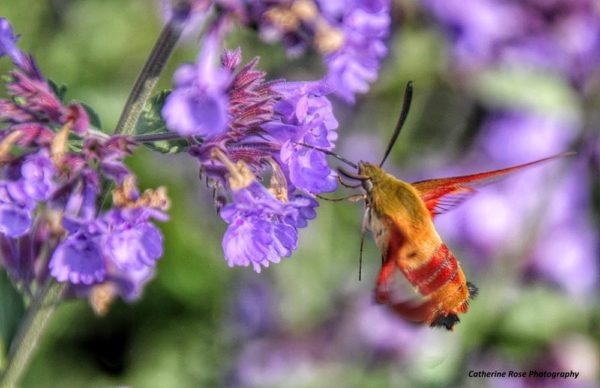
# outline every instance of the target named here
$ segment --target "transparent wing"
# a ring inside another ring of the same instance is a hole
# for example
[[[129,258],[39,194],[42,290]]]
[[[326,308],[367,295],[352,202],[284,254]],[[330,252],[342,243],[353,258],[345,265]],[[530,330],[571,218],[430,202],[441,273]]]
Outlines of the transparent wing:
[[[508,174],[558,158],[573,155],[575,154],[570,152],[560,154],[534,161],[506,168],[474,174],[455,177],[427,180],[412,183],[413,187],[417,190],[421,198],[433,217],[446,212],[456,207],[477,192],[477,188],[496,181],[504,177]]]

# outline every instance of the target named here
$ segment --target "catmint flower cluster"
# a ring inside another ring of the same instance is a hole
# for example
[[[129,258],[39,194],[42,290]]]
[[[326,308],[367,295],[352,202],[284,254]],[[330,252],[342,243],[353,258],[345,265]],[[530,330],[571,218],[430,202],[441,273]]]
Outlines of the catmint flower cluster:
[[[292,0],[267,2],[258,1],[250,2],[248,13],[253,22],[258,25],[260,35],[267,41],[283,41],[290,55],[298,55],[308,48],[312,48],[320,54],[327,69],[326,76],[335,87],[335,94],[348,103],[354,103],[356,94],[366,93],[369,89],[369,84],[377,79],[381,59],[388,53],[384,41],[389,34],[390,20],[390,2],[386,0],[364,0],[342,1],[308,0]]]
[[[259,273],[261,268],[290,255],[297,246],[299,228],[305,227],[310,219],[314,218],[317,205],[314,194],[336,190],[336,175],[328,165],[324,153],[309,146],[331,150],[338,135],[335,131],[338,125],[326,96],[331,90],[325,81],[304,82],[264,81],[265,73],[256,69],[258,58],[242,66],[242,58],[240,49],[223,53],[220,66],[213,61],[217,47],[209,39],[203,48],[195,65],[183,65],[175,75],[175,88],[164,105],[163,115],[169,128],[182,135],[202,136],[202,141],[191,145],[190,153],[199,160],[201,170],[215,190],[215,202],[221,216],[229,225],[223,240],[223,250],[230,266],[252,266]],[[215,116],[195,114],[200,111],[211,111]]]
[[[6,85],[8,98],[0,100],[0,261],[14,281],[28,292],[51,276],[58,282],[68,283],[70,293],[93,297],[101,290],[103,303],[91,303],[101,313],[116,295],[131,300],[139,296],[143,285],[152,277],[156,261],[163,255],[162,235],[151,220],[165,220],[168,201],[164,188],[139,193],[135,177],[122,161],[136,145],[125,136],[109,136],[91,127],[88,114],[81,103],[64,104],[51,82],[44,78],[32,57],[19,49],[12,27],[6,19],[0,18],[0,55],[11,59],[16,68],[9,73]],[[112,189],[112,201],[106,201],[107,187]]]
[[[388,53],[385,44],[390,24],[390,3],[386,0],[357,0],[349,2],[329,2],[314,0],[262,1],[197,0],[172,8],[168,13],[172,20],[186,20],[190,23],[202,18],[206,31],[196,63],[182,65],[174,75],[173,88],[162,107],[162,115],[168,129],[190,140],[189,153],[198,160],[202,174],[214,189],[216,207],[222,219],[229,225],[223,240],[225,258],[230,266],[252,266],[256,271],[291,255],[298,245],[298,229],[306,226],[309,220],[315,217],[316,196],[321,193],[335,191],[338,177],[328,164],[324,150],[333,150],[337,136],[337,122],[328,96],[335,95],[352,104],[357,93],[366,93],[378,74],[381,59]],[[240,49],[221,52],[221,42],[235,24],[249,26],[258,31],[259,36],[268,41],[281,40],[290,55],[297,55],[312,48],[323,57],[327,71],[321,80],[289,82],[284,80],[265,81],[266,73],[257,70],[258,57],[243,65]]]
[[[183,14],[192,20],[200,19],[205,22],[204,12],[212,6],[219,15],[216,24],[223,23],[227,25],[241,24],[257,30],[260,38],[269,43],[281,42],[290,57],[296,57],[310,50],[315,51],[321,58],[326,69],[325,77],[333,88],[332,93],[347,103],[354,104],[357,95],[369,92],[369,85],[377,79],[381,61],[387,54],[386,40],[389,34],[391,21],[390,12],[391,5],[389,0],[354,0],[350,1],[300,0],[254,0],[250,1],[232,0],[193,0],[188,6]],[[170,15],[182,14],[166,6]]]
[[[251,266],[256,271],[291,255],[298,245],[298,231],[316,216],[317,195],[337,189],[337,176],[328,163],[324,150],[334,149],[338,126],[329,97],[335,95],[353,103],[356,94],[367,92],[387,51],[385,44],[390,24],[390,3],[386,0],[355,0],[349,3],[312,0],[278,1],[225,1],[193,0],[166,7],[168,19],[181,30],[201,20],[205,30],[196,64],[184,64],[174,74],[173,87],[159,109],[165,125],[180,140],[187,140],[187,150],[198,161],[201,173],[214,191],[215,206],[228,227],[223,239],[224,256],[230,266]],[[2,169],[0,184],[0,244],[3,265],[26,290],[49,277],[68,284],[71,294],[121,296],[128,300],[135,299],[154,272],[156,261],[163,255],[162,236],[152,221],[164,221],[168,200],[164,189],[139,192],[134,174],[122,163],[137,145],[132,136],[108,135],[90,125],[89,108],[79,103],[64,103],[64,91],[44,78],[32,57],[19,49],[13,29],[5,19],[0,19],[0,55],[10,58],[15,66],[7,83],[8,98],[0,100],[0,162]],[[327,72],[320,80],[290,82],[283,80],[267,81],[266,74],[258,69],[258,57],[243,64],[241,50],[222,50],[222,42],[235,24],[254,26],[264,40],[281,39],[291,55],[313,49],[322,56]]]

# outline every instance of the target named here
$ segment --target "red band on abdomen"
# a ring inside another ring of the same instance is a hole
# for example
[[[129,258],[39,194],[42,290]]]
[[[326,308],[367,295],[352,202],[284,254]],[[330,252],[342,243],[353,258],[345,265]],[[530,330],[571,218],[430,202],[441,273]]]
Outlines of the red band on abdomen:
[[[454,256],[449,250],[446,245],[442,243],[436,252],[432,256],[428,262],[414,270],[404,271],[406,277],[414,286],[418,288],[420,293],[426,296],[436,291],[447,283],[456,276],[458,264]]]

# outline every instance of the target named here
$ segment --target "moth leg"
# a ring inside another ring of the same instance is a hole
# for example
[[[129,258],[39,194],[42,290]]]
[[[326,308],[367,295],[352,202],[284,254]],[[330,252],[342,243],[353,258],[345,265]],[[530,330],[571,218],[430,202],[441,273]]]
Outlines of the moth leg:
[[[395,268],[396,263],[392,260],[388,260],[384,262],[384,263],[378,275],[376,283],[375,299],[378,304],[386,304],[390,302],[390,285],[392,278],[392,274]]]
[[[363,219],[361,225],[361,233],[359,253],[359,281],[361,280],[362,270],[362,263],[364,243],[366,233],[368,229],[368,225],[370,221],[370,207],[367,205],[364,212]],[[367,200],[367,194],[360,194],[364,197],[363,199]]]
[[[346,201],[347,200],[351,202],[357,202],[366,198],[366,194],[356,194],[344,197],[338,198],[330,198],[316,194],[316,197],[323,200],[334,202]]]
[[[364,244],[366,229],[363,228],[361,232],[360,244],[359,253],[359,274],[358,278],[359,282],[361,280],[362,270],[362,264],[363,252]]]
[[[355,189],[359,188],[362,185],[360,184],[350,184],[346,182],[338,175],[337,178],[340,184],[345,187]]]

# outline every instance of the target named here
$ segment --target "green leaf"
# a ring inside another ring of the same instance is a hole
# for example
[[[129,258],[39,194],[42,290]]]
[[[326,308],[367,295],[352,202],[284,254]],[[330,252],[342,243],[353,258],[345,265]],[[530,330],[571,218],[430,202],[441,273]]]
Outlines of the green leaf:
[[[96,111],[93,108],[87,104],[83,102],[78,102],[85,110],[88,115],[90,122],[91,126],[92,126],[97,129],[102,129],[102,126],[100,118]]]
[[[4,270],[0,271],[0,341],[1,351],[0,360],[4,359],[6,353],[19,324],[24,314],[24,304],[21,296],[14,287]]]
[[[141,135],[160,134],[169,132],[166,125],[161,115],[162,108],[171,90],[164,90],[152,97],[146,105],[136,125],[135,135]],[[176,153],[186,151],[188,146],[188,142],[184,140],[163,140],[143,144],[155,151],[163,153]]]
[[[66,95],[67,91],[67,89],[66,85],[59,85],[55,82],[49,78],[48,82],[54,93],[59,99],[60,101],[64,103],[64,99]]]

